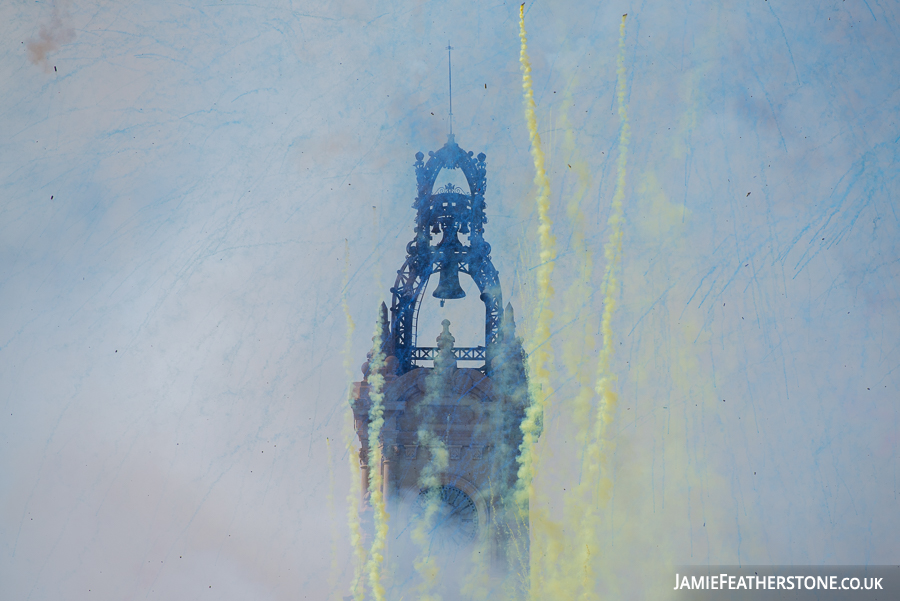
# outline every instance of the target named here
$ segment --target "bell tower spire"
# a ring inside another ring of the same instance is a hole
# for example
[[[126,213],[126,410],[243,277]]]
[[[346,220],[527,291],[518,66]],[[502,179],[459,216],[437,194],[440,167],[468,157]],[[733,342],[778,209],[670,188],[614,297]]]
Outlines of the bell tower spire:
[[[453,133],[452,126],[452,119],[453,115],[452,110],[452,74],[451,57],[452,45],[451,47],[448,40],[448,47],[447,45],[448,55],[448,78],[449,100],[449,134],[451,137]]]
[[[391,321],[392,343],[402,374],[414,368],[417,362],[434,358],[435,348],[417,346],[416,318],[428,279],[435,273],[440,273],[439,283],[433,294],[443,304],[447,300],[462,298],[466,295],[459,283],[460,272],[475,280],[485,307],[485,344],[477,347],[461,347],[454,349],[458,359],[465,361],[486,361],[482,369],[487,372],[490,366],[488,349],[496,342],[503,314],[502,295],[498,273],[491,261],[491,246],[484,240],[486,172],[486,154],[480,153],[476,156],[460,148],[451,132],[445,145],[437,151],[429,152],[427,161],[422,151],[416,154],[414,163],[418,191],[413,207],[417,210],[414,239],[407,245],[407,257],[392,288]],[[438,186],[436,180],[442,169],[461,169],[466,179],[468,190],[449,184]]]
[[[414,233],[391,291],[390,318],[384,304],[379,315],[379,346],[370,355],[379,359],[362,365],[364,379],[356,383],[350,400],[359,441],[362,478],[380,483],[383,508],[368,512],[366,499],[360,501],[374,544],[387,528],[396,533],[389,540],[402,540],[394,550],[419,548],[419,559],[392,554],[398,582],[408,581],[425,559],[453,572],[469,561],[484,561],[495,590],[513,590],[529,568],[529,521],[521,519],[520,506],[509,503],[518,478],[517,453],[523,439],[522,424],[529,402],[525,353],[516,334],[512,305],[503,306],[499,275],[491,260],[491,247],[485,239],[486,209],[486,154],[463,150],[457,143],[452,129],[452,48],[448,43],[449,131],[446,143],[437,151],[415,153],[416,198],[412,206],[416,211]],[[467,296],[459,281],[462,274],[476,283],[484,306],[484,344],[473,347],[457,347],[447,319],[443,319],[441,333],[423,332],[437,346],[418,346],[417,328],[421,302],[451,301]],[[463,187],[437,181],[442,170],[458,170],[465,176]],[[459,583],[447,578],[434,586],[455,598]],[[432,295],[424,295],[430,277],[437,274],[440,280]],[[388,521],[378,521],[388,507]],[[381,423],[377,435],[372,427]]]
[[[363,364],[364,380],[356,384],[351,402],[359,442],[362,474],[380,473],[384,504],[397,509],[388,526],[401,534],[426,528],[429,547],[442,548],[450,564],[473,556],[471,545],[480,545],[480,554],[496,578],[516,578],[527,570],[529,527],[507,502],[518,478],[517,452],[522,442],[521,424],[529,403],[525,354],[516,332],[511,304],[504,309],[498,273],[491,260],[491,248],[484,238],[485,224],[486,156],[461,149],[451,132],[440,150],[414,155],[417,186],[414,238],[406,245],[407,255],[391,291],[390,319],[384,306],[379,314],[383,361]],[[435,302],[424,294],[429,278],[437,273],[440,279],[433,296],[442,303],[466,296],[459,277],[466,274],[477,284],[484,307],[485,343],[476,347],[456,347],[448,319],[443,320],[441,333],[425,332],[437,345],[426,347],[417,345],[417,316],[421,302]],[[460,169],[466,178],[466,188],[436,184],[440,171]],[[370,389],[370,372],[379,369],[383,390]],[[369,432],[374,414],[384,422],[376,440]],[[380,464],[372,459],[375,447],[382,449]],[[426,519],[425,504],[438,510]],[[454,582],[441,583],[441,590],[452,590]],[[414,564],[412,560],[400,563],[407,569]],[[437,522],[428,522],[436,515],[444,516]]]

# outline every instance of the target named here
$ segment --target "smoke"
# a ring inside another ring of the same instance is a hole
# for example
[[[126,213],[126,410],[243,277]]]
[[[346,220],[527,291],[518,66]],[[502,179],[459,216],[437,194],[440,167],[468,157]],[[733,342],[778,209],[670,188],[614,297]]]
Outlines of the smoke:
[[[432,533],[436,524],[437,515],[441,505],[440,490],[440,475],[449,465],[449,452],[443,441],[423,426],[418,431],[418,444],[429,451],[430,457],[420,476],[419,485],[425,492],[425,502],[421,516],[416,520],[412,535],[413,541],[419,546],[419,553],[414,563],[415,569],[420,579],[419,598],[423,601],[440,601],[441,597],[435,590],[440,569],[432,550]]]
[[[546,495],[537,495],[532,482],[542,455],[535,451],[535,434],[539,434],[553,391],[551,384],[552,347],[549,341],[552,312],[553,289],[550,280],[556,255],[549,217],[549,184],[538,134],[524,24],[524,4],[520,9],[520,62],[522,66],[526,121],[531,139],[538,196],[539,239],[540,257],[533,337],[529,367],[533,402],[522,424],[524,439],[519,460],[521,464],[515,502],[520,509],[531,498],[530,515],[532,543],[530,551],[530,598],[591,599],[596,593],[596,564],[599,558],[599,509],[610,496],[611,480],[607,474],[609,444],[605,436],[616,409],[615,377],[610,368],[613,349],[612,318],[619,286],[615,273],[621,259],[623,207],[629,129],[625,104],[625,15],[621,23],[617,66],[618,112],[621,123],[618,150],[616,186],[608,222],[609,238],[604,249],[606,268],[602,286],[603,302],[601,329],[603,339],[593,384],[583,358],[595,346],[590,334],[565,341],[563,357],[570,375],[579,385],[571,404],[575,427],[576,449],[581,449],[581,473],[572,494],[567,496],[563,522],[552,519]],[[573,222],[573,247],[576,264],[576,276],[566,295],[564,317],[571,321],[577,320],[578,307],[586,305],[591,292],[592,256],[586,245],[580,203],[590,184],[590,172],[584,163],[573,159],[579,184],[567,207],[568,218]],[[566,134],[564,142],[571,155],[575,152],[574,136],[564,112],[562,120]],[[598,398],[597,414],[591,419],[592,400]]]
[[[569,379],[574,382],[578,392],[566,396],[560,403],[566,415],[562,416],[567,424],[574,429],[574,452],[581,454],[589,442],[591,432],[590,421],[594,391],[593,372],[588,362],[595,348],[590,312],[585,310],[589,305],[592,290],[593,256],[586,242],[584,225],[586,221],[581,204],[592,182],[590,169],[577,150],[574,130],[568,119],[567,108],[572,102],[571,83],[564,101],[559,123],[563,133],[563,150],[566,156],[566,164],[577,176],[576,188],[566,203],[567,218],[571,226],[571,243],[574,260],[574,273],[565,295],[562,319],[565,324],[575,324],[562,343],[562,357]],[[556,598],[575,598],[581,581],[578,575],[592,556],[589,547],[571,539],[573,533],[581,531],[584,515],[590,504],[590,499],[572,495],[566,495],[562,522],[554,522],[539,505],[532,510],[540,511],[541,520],[533,520],[535,535],[535,548],[539,553],[540,564],[536,566],[535,593]],[[579,466],[578,457],[570,457],[565,464]],[[571,481],[565,488],[572,490]]]
[[[550,326],[553,315],[550,306],[554,291],[551,282],[556,255],[555,240],[551,231],[552,223],[550,219],[550,185],[545,168],[545,161],[536,119],[530,61],[528,56],[523,3],[520,7],[519,33],[520,39],[520,63],[522,74],[525,115],[531,142],[531,152],[535,169],[535,183],[539,189],[536,200],[539,220],[538,237],[540,250],[537,277],[538,290],[534,314],[534,327],[532,332],[529,359],[529,382],[533,401],[526,411],[526,416],[521,425],[523,436],[519,459],[519,476],[514,499],[523,514],[533,491],[536,458],[534,448],[543,425],[543,418],[549,400],[553,393],[550,372],[553,357],[552,348],[548,342],[551,335]]]
[[[335,481],[334,452],[331,439],[326,436],[328,480],[328,489],[326,497],[328,509],[328,520],[332,527],[331,554],[331,561],[328,579],[329,588],[336,596],[337,592],[338,575],[340,571],[338,549],[338,523],[336,518],[335,503]]]
[[[380,312],[375,329],[373,357],[369,364],[369,374],[367,378],[370,399],[368,440],[369,494],[374,513],[374,536],[366,567],[369,584],[376,601],[384,601],[385,591],[382,581],[382,568],[385,546],[388,530],[388,520],[383,493],[383,475],[380,468],[382,460],[382,448],[379,442],[384,421],[384,396],[383,391],[384,377],[381,372],[385,364],[385,356],[382,347],[384,336],[384,317]]]
[[[596,573],[593,568],[593,556],[597,556],[596,547],[598,522],[597,507],[608,499],[612,482],[604,472],[609,470],[608,455],[610,443],[607,439],[607,430],[614,417],[618,398],[614,389],[616,378],[610,367],[614,350],[612,324],[612,319],[619,287],[616,271],[621,260],[622,242],[623,202],[625,194],[627,150],[630,133],[625,102],[626,72],[624,64],[625,50],[625,25],[627,15],[623,15],[620,26],[619,49],[617,61],[617,86],[618,114],[621,122],[618,148],[616,185],[608,220],[609,236],[604,248],[606,269],[602,286],[603,298],[603,311],[601,321],[602,344],[597,366],[595,392],[599,401],[589,444],[584,455],[582,470],[583,477],[578,489],[578,498],[585,502],[583,521],[576,547],[580,553],[582,600],[592,597],[596,584]]]
[[[411,491],[391,500],[390,533],[385,567],[387,598],[393,600],[438,601],[479,601],[485,599],[504,599],[513,597],[504,593],[504,587],[508,582],[505,570],[491,561],[487,534],[484,530],[479,537],[469,543],[460,544],[453,539],[453,533],[444,528],[442,522],[447,516],[442,514],[439,490],[419,495],[418,491]],[[440,465],[439,457],[434,465]]]
[[[528,369],[529,401],[520,424],[522,442],[518,449],[518,477],[513,488],[489,491],[491,523],[482,525],[481,539],[455,552],[451,561],[445,548],[438,553],[435,534],[440,522],[442,476],[449,468],[449,450],[440,433],[423,424],[418,431],[418,447],[430,454],[417,483],[423,494],[392,509],[391,530],[400,532],[391,543],[391,563],[383,568],[388,577],[391,597],[412,597],[428,601],[456,599],[595,599],[599,593],[620,595],[621,584],[649,561],[650,554],[657,561],[668,552],[666,540],[650,544],[654,529],[646,526],[663,518],[645,514],[648,502],[637,477],[642,467],[635,454],[644,452],[620,441],[619,455],[613,456],[614,424],[618,410],[617,377],[612,365],[615,348],[614,314],[620,290],[627,160],[630,132],[626,102],[625,37],[626,14],[621,18],[616,66],[616,89],[619,123],[615,184],[607,225],[601,298],[599,355],[594,365],[590,359],[596,346],[585,310],[591,303],[594,259],[587,240],[581,204],[593,181],[588,165],[578,157],[574,132],[564,111],[561,119],[564,150],[578,179],[565,208],[571,225],[574,274],[562,304],[561,318],[567,323],[580,323],[580,330],[560,343],[566,370],[575,387],[571,394],[553,371],[554,358],[552,332],[555,304],[552,277],[557,256],[550,215],[550,184],[538,129],[523,11],[520,6],[520,55],[526,120],[535,172],[539,262],[535,270],[538,284],[531,300]],[[540,465],[548,463],[551,444],[544,426],[555,387],[568,394],[558,405],[574,428],[574,450],[563,461],[579,473],[551,475],[565,482],[562,520],[557,516],[552,502],[557,495],[544,488],[546,475]],[[427,378],[426,406],[449,388],[447,369],[453,357],[439,357]],[[503,540],[503,529],[508,535],[503,569],[499,569],[488,540]],[[513,398],[513,386],[495,373],[492,384],[503,396]],[[625,501],[625,508],[616,508],[616,524],[612,519],[614,494]],[[370,486],[377,517],[381,485],[374,487]],[[381,560],[378,542],[374,543],[368,565]],[[647,556],[637,557],[632,553],[643,546],[655,547]],[[513,535],[519,527],[530,533],[530,539]],[[615,550],[614,537],[626,538],[627,543]],[[613,481],[616,468],[630,476]],[[705,474],[701,480],[709,489],[713,479]],[[439,348],[450,349],[450,342],[439,340]],[[372,585],[377,600],[385,595]],[[369,459],[375,473],[379,459]],[[379,439],[370,427],[369,441]],[[373,425],[381,418],[373,412]]]
[[[64,6],[62,11],[58,3],[53,5],[50,21],[40,26],[37,38],[28,40],[26,44],[28,59],[31,63],[42,67],[45,72],[51,72],[51,67],[47,60],[49,54],[59,49],[61,45],[73,41],[75,37],[74,30],[66,26],[64,21],[68,16]]]
[[[411,538],[419,548],[419,554],[415,561],[414,565],[420,579],[419,598],[424,601],[438,601],[442,598],[434,591],[438,578],[439,569],[432,551],[432,535],[442,500],[440,496],[441,475],[449,466],[449,453],[445,442],[428,428],[427,420],[423,420],[417,432],[418,445],[429,452],[430,456],[419,477],[418,486],[424,493],[424,506],[420,516],[416,521]],[[440,351],[435,359],[433,369],[426,378],[426,396],[423,403],[417,407],[420,417],[426,407],[435,403],[450,386],[451,378],[456,362],[451,349],[455,340],[449,332],[449,320],[444,320],[442,324],[444,328],[437,340]]]
[[[566,337],[563,347],[563,361],[571,378],[576,381],[579,389],[571,403],[574,423],[576,427],[576,447],[581,448],[587,443],[588,424],[593,396],[593,374],[587,369],[588,359],[593,353],[596,344],[589,324],[591,315],[583,315],[592,294],[593,255],[585,240],[585,216],[581,208],[581,204],[592,182],[590,170],[583,158],[578,155],[574,129],[569,121],[566,109],[571,103],[572,96],[569,90],[564,101],[564,111],[559,121],[564,132],[564,150],[568,158],[567,164],[577,177],[577,189],[570,197],[566,207],[568,220],[572,228],[571,243],[576,265],[574,277],[566,293],[563,321],[567,323],[584,323],[584,327],[574,327],[576,334]]]
[[[353,562],[354,572],[350,587],[352,597],[357,601],[362,601],[364,594],[362,582],[362,569],[367,554],[363,544],[359,509],[362,495],[362,477],[359,460],[353,412],[350,403],[354,379],[352,368],[352,338],[356,327],[350,311],[346,296],[349,283],[349,241],[345,239],[344,265],[341,298],[341,306],[344,314],[346,327],[344,350],[344,367],[348,383],[347,404],[345,411],[344,430],[343,434],[350,472],[350,490],[347,498],[348,508],[348,522],[351,546],[353,550]]]

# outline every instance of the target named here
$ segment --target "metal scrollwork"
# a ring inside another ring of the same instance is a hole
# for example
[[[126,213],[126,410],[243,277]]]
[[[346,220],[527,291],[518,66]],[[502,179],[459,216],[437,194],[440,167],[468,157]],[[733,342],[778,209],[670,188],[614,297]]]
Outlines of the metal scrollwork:
[[[428,153],[428,159],[420,152],[416,154],[415,168],[418,191],[413,207],[417,210],[415,237],[407,246],[407,257],[392,288],[391,323],[392,349],[399,362],[400,374],[415,368],[415,361],[428,354],[416,351],[416,317],[419,304],[429,278],[437,271],[449,282],[457,281],[459,272],[467,274],[475,281],[485,306],[485,348],[496,340],[503,312],[502,297],[498,273],[491,262],[489,245],[484,239],[486,174],[485,153],[475,155],[460,148],[451,134],[442,149]],[[468,184],[468,191],[450,183],[435,189],[435,181],[440,171],[446,169],[461,169]],[[468,245],[459,240],[459,234],[468,236]],[[433,240],[435,235],[441,235],[440,241],[434,245]],[[459,298],[449,294],[438,298]]]

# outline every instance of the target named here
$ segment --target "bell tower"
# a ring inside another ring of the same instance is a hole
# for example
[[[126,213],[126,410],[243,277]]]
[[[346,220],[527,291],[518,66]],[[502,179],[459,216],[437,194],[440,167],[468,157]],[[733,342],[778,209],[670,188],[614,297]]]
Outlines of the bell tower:
[[[511,550],[514,546],[520,556],[527,547],[527,527],[512,525],[504,508],[517,479],[516,457],[523,436],[519,428],[528,400],[524,351],[516,334],[512,306],[503,307],[499,275],[491,261],[491,246],[484,240],[486,173],[486,154],[462,150],[451,133],[444,147],[425,156],[419,151],[414,164],[417,183],[415,234],[391,292],[390,317],[385,303],[381,307],[381,348],[370,351],[386,358],[371,365],[382,365],[384,425],[377,440],[369,440],[372,377],[369,360],[362,367],[364,379],[355,385],[351,401],[359,440],[364,492],[373,469],[381,471],[382,491],[392,521],[404,512],[414,522],[417,508],[425,498],[437,499],[442,507],[429,531],[438,546],[464,551],[477,543],[486,545],[492,566],[503,568],[515,562]],[[439,284],[432,295],[442,304],[465,296],[459,280],[461,273],[475,280],[484,306],[484,344],[473,347],[456,347],[449,320],[443,320],[441,332],[426,332],[437,344],[420,345],[416,322],[421,302],[438,302],[424,294],[429,277],[439,273]],[[438,187],[437,176],[443,169],[463,171],[468,189],[449,184]],[[374,444],[382,449],[380,465],[372,465],[369,459]]]

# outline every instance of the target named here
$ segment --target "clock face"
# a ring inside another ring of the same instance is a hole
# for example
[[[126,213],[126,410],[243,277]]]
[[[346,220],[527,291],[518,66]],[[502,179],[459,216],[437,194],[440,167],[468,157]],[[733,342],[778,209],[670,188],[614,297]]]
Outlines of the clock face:
[[[468,544],[475,538],[479,525],[477,508],[473,500],[463,491],[453,486],[445,485],[432,489],[420,491],[417,502],[419,515],[423,514],[430,499],[434,499],[438,507],[437,511],[432,518],[429,530],[433,545],[446,548],[460,547]]]

